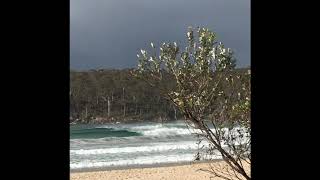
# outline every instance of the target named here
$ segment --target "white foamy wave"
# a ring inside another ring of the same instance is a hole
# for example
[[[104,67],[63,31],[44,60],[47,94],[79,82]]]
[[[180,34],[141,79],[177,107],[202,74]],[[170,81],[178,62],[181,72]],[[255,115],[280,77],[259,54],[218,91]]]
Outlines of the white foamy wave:
[[[116,126],[112,126],[113,129],[118,130],[126,130],[143,134],[144,136],[153,137],[169,137],[185,135],[201,134],[201,130],[192,128],[187,128],[186,124],[184,122],[180,122],[178,123],[168,125],[170,126],[161,123],[144,125],[139,126],[125,125]],[[98,126],[94,128],[111,128],[111,126]],[[214,128],[210,130],[214,131]]]
[[[153,125],[148,125],[138,126],[132,127],[129,129],[136,130],[149,130],[158,128],[162,128],[164,126],[161,124],[155,124]]]
[[[111,161],[107,162],[99,161],[89,161],[87,160],[75,163],[71,163],[70,166],[71,169],[92,168],[119,166],[138,165],[147,165],[154,164],[169,163],[184,162],[193,161],[195,156],[195,154],[178,154],[174,155],[167,155],[145,156],[138,157],[134,159],[121,160],[117,161]],[[221,159],[217,155],[216,159]]]
[[[193,133],[187,129],[180,128],[176,128],[172,127],[170,128],[164,127],[162,128],[153,129],[151,130],[141,131],[142,134],[146,136],[166,136],[183,135],[190,135]]]
[[[74,150],[70,150],[71,155],[72,154],[83,155],[105,154],[122,153],[127,153],[146,152],[160,152],[178,150],[196,150],[198,147],[196,143],[194,142],[186,141],[188,142],[170,143],[172,144],[164,143],[151,146],[142,146],[130,147],[112,148],[94,149],[90,149],[84,150],[86,149]]]

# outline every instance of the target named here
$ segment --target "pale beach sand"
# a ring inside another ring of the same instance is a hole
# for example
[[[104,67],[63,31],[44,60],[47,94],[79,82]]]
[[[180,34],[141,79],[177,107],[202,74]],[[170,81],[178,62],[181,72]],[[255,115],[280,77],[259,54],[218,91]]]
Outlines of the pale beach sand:
[[[69,175],[71,180],[203,180],[207,179],[209,180],[213,175],[203,171],[198,170],[201,169],[209,169],[210,167],[208,163],[190,163],[186,165],[180,165],[161,167],[137,168],[117,170],[96,171],[88,172],[73,172]],[[217,162],[211,163],[214,167],[218,167],[225,166],[225,162],[219,161],[221,162]],[[219,180],[223,178],[214,177],[216,178],[211,178],[213,180]],[[251,167],[247,165],[246,167],[248,171]]]

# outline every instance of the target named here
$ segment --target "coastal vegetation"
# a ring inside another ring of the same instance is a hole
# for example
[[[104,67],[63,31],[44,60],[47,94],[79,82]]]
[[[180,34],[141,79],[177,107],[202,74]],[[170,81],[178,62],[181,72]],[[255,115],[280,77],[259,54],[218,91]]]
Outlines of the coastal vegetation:
[[[151,87],[148,83],[141,79],[132,76],[133,69],[123,69],[119,70],[115,69],[94,69],[96,70],[84,71],[70,71],[70,123],[96,123],[119,122],[148,121],[170,121],[184,118],[182,114],[176,106],[172,102],[161,95],[160,90],[165,88],[172,89],[175,85],[174,79],[167,74],[164,78],[163,82],[159,83],[157,87]],[[237,75],[242,75],[246,73],[249,68],[241,68],[233,70],[232,74]]]
[[[251,179],[250,172],[246,171],[244,164],[251,164],[251,118],[250,114],[251,110],[251,87],[250,78],[251,76],[250,69],[241,74],[235,73],[236,61],[232,51],[221,43],[216,42],[216,34],[208,29],[203,28],[194,29],[190,26],[186,34],[188,46],[184,48],[180,48],[176,42],[162,43],[158,49],[152,42],[149,51],[142,49],[138,55],[138,67],[134,72],[135,76],[147,82],[152,87],[157,87],[164,98],[170,100],[179,110],[184,117],[188,126],[193,129],[197,130],[196,134],[199,138],[199,144],[203,141],[208,142],[207,151],[203,156],[215,159],[218,155],[226,162],[227,166],[219,167],[211,167],[207,171],[211,173],[216,177],[227,179]],[[165,76],[171,77],[175,83],[170,87],[159,86],[166,82]],[[197,159],[201,159],[199,153]]]

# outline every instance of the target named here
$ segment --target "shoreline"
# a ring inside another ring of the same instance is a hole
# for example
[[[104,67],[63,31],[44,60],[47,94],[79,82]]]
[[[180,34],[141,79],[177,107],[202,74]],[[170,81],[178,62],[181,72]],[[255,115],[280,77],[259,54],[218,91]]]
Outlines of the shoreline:
[[[205,164],[219,162],[224,161],[221,159],[213,159],[215,160],[211,160],[193,161],[182,162],[166,163],[148,164],[140,165],[136,165],[120,166],[102,167],[88,168],[70,169],[70,174],[80,173],[95,172],[107,171],[122,170],[141,169],[155,168],[166,167],[172,167],[188,165],[201,164]]]
[[[167,180],[202,180],[206,179],[215,180],[222,180],[222,178],[216,177],[211,173],[209,172],[211,167],[212,167],[218,170],[224,170],[223,174],[229,178],[234,178],[234,175],[228,173],[225,169],[226,167],[228,170],[228,165],[222,160],[214,160],[212,161],[189,162],[187,163],[178,163],[164,164],[160,166],[143,167],[127,167],[124,169],[107,169],[103,170],[103,168],[99,170],[95,171],[85,172],[76,172],[70,173],[70,179],[73,180],[110,180],[108,179],[117,180],[129,179],[134,180],[160,180],[158,179]],[[251,166],[247,164],[245,167],[246,171],[250,174],[251,170]]]

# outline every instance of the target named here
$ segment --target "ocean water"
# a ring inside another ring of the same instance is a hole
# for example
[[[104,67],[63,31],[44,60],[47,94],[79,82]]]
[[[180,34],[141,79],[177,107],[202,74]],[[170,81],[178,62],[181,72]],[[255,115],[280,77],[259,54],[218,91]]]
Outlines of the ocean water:
[[[138,165],[149,165],[165,163],[169,163],[190,162],[194,160],[198,148],[197,139],[190,128],[190,131],[183,121],[174,121],[176,122],[164,123],[154,123],[150,122],[127,124],[115,124],[93,125],[71,125],[70,130],[70,166],[71,170],[77,169],[81,169],[109,167],[118,167]]]

